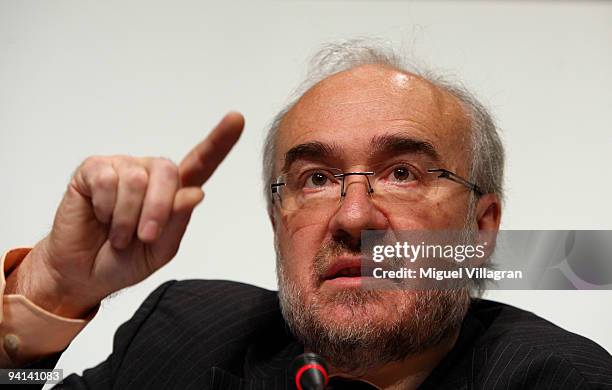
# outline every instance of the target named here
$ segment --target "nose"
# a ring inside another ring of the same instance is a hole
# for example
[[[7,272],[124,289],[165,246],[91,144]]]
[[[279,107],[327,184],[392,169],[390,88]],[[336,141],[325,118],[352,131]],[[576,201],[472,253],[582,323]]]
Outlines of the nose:
[[[387,228],[388,224],[386,217],[373,203],[369,189],[370,188],[364,176],[348,176],[345,178],[344,189],[345,195],[342,197],[340,206],[331,218],[329,228],[333,237],[337,239],[348,240],[354,244],[360,242],[362,230],[382,230]]]

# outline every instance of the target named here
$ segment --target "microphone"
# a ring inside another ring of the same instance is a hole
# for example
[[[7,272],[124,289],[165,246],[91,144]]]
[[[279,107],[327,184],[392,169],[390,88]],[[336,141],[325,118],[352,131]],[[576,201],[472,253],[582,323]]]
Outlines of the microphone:
[[[323,390],[326,388],[328,381],[328,365],[322,357],[314,353],[304,353],[295,358],[292,364],[292,371],[294,374],[296,389],[299,390]]]

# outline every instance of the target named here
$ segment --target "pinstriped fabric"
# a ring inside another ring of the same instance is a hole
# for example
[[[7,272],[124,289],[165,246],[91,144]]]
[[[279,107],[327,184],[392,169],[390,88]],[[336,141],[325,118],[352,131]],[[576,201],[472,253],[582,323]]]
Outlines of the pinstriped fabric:
[[[566,331],[530,313],[499,303],[482,300],[474,300],[462,327],[462,333],[471,335],[462,337],[453,351],[431,375],[422,387],[427,388],[459,388],[464,385],[457,382],[451,384],[452,378],[460,378],[464,369],[467,373],[467,389],[612,389],[612,357],[598,345],[585,338]],[[454,353],[459,349],[466,348],[471,353]],[[444,376],[445,380],[433,381],[440,376]]]
[[[130,320],[121,326],[115,334],[113,352],[105,362],[84,372],[82,376],[71,375],[57,388],[74,389],[210,389],[279,390],[292,389],[291,374],[288,369],[294,357],[304,349],[290,334],[280,312],[276,292],[234,282],[193,280],[179,282],[173,281],[163,284],[151,294]],[[474,300],[463,323],[457,344],[420,387],[424,389],[496,390],[504,389],[612,389],[612,356],[592,341],[564,330],[532,314],[504,304],[483,300]],[[58,355],[31,367],[54,366]]]

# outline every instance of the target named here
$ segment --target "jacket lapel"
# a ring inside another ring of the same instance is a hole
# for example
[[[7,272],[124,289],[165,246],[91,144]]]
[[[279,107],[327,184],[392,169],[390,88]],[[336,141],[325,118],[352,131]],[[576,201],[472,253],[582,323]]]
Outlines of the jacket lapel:
[[[243,376],[241,377],[221,367],[212,367],[206,373],[204,379],[205,387],[214,390],[224,390],[228,389],[235,390],[293,390],[291,364],[294,358],[303,352],[303,346],[295,341],[290,343],[280,351],[271,357],[263,358],[255,348],[251,348],[246,352],[243,372]]]

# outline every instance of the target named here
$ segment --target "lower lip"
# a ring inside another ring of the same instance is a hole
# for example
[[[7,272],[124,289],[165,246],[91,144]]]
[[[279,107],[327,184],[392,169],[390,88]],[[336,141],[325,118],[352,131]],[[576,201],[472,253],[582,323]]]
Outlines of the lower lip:
[[[362,286],[364,280],[368,277],[363,277],[339,277],[325,280],[322,285],[337,288],[343,288],[358,287]]]

